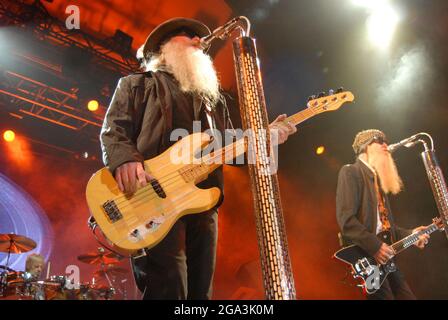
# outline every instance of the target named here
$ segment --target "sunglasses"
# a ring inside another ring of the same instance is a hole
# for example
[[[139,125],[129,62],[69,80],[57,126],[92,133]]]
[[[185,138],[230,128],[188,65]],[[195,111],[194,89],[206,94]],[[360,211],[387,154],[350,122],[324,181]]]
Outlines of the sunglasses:
[[[384,144],[382,143],[388,144],[388,140],[385,138],[381,136],[374,136],[371,142],[372,143],[377,143],[381,145]]]

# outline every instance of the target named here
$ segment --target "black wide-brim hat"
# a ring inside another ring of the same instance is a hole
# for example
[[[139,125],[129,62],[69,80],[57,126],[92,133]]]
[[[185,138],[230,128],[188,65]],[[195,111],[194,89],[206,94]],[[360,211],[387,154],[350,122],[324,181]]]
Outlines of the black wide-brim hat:
[[[171,37],[184,31],[193,35],[197,36],[201,38],[211,34],[210,29],[206,25],[199,21],[194,19],[178,17],[166,21],[159,25],[150,33],[145,42],[143,47],[143,51],[144,57],[148,57],[152,54],[159,52],[160,48],[164,41],[169,39]]]

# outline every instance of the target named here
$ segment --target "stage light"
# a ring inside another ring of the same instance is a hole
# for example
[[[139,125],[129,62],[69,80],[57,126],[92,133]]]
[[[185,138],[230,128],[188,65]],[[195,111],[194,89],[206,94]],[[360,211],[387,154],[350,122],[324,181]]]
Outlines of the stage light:
[[[399,17],[396,11],[392,7],[388,6],[383,6],[385,7],[379,8],[379,7],[374,10],[367,20],[366,24],[367,26],[368,36],[371,43],[377,47],[382,48],[387,48],[390,43],[395,32],[395,30],[399,21]]]
[[[323,146],[319,146],[316,150],[316,154],[318,155],[322,155],[325,151],[325,147]]]
[[[352,0],[351,2],[355,5],[368,8],[373,8],[384,3],[388,1],[386,0]]]
[[[89,158],[89,154],[87,151],[83,153],[82,156],[84,159],[88,159]]]
[[[91,100],[89,101],[87,106],[88,110],[93,112],[98,110],[99,106],[99,102],[96,100]]]
[[[383,49],[387,48],[391,41],[396,28],[400,19],[398,12],[394,9],[390,3],[390,0],[352,0],[352,4],[363,7],[367,10],[368,16],[366,24],[369,41],[376,47]]]
[[[5,132],[4,130],[3,137],[6,142],[11,142],[15,140],[15,135],[14,131],[10,130],[6,130]]]

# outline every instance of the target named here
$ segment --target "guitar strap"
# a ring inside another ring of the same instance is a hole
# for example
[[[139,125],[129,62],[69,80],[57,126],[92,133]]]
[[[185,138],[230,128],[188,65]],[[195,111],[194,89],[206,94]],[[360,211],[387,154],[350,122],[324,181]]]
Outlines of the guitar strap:
[[[215,135],[217,132],[217,128],[214,113],[214,109],[209,102],[204,102],[203,100],[204,106],[204,111],[206,115],[209,126],[210,131],[213,138],[216,142],[217,136]]]
[[[204,103],[205,108],[205,113],[208,121],[209,127],[213,132],[216,130],[216,124],[214,116],[213,110],[209,103]]]

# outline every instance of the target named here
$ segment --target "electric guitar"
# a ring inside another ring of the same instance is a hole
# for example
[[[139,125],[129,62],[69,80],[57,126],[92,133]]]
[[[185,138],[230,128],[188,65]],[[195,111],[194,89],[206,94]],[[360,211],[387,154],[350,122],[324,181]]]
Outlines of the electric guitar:
[[[375,258],[366,253],[363,249],[356,245],[351,245],[341,249],[334,254],[334,258],[335,258],[347,264],[351,267],[353,278],[360,278],[361,282],[358,286],[362,287],[364,292],[368,294],[373,294],[380,288],[389,274],[397,270],[394,260],[390,260],[384,265],[379,264]],[[412,234],[392,244],[390,231],[386,231],[382,232],[377,235],[382,241],[390,245],[394,251],[396,255],[409,247],[418,241],[420,236],[427,233],[428,235],[437,230],[443,230],[443,221],[439,218],[434,218],[433,223],[422,230]]]
[[[204,212],[214,207],[220,199],[220,192],[219,188],[202,189],[195,187],[198,183],[206,179],[209,174],[220,166],[224,162],[215,160],[226,158],[235,158],[245,153],[247,148],[247,139],[243,138],[229,145],[198,158],[197,155],[210,144],[210,135],[199,131],[181,139],[163,153],[151,159],[144,161],[145,170],[154,178],[146,187],[140,187],[134,194],[125,194],[120,191],[114,178],[108,169],[104,168],[95,173],[89,180],[86,190],[86,197],[88,206],[96,224],[101,230],[105,237],[112,243],[115,250],[125,254],[137,254],[140,249],[153,247],[163,239],[177,220],[184,215]],[[352,92],[339,90],[334,94],[327,96],[321,96],[308,101],[307,108],[284,120],[296,125],[320,113],[336,110],[344,103],[354,101]]]

